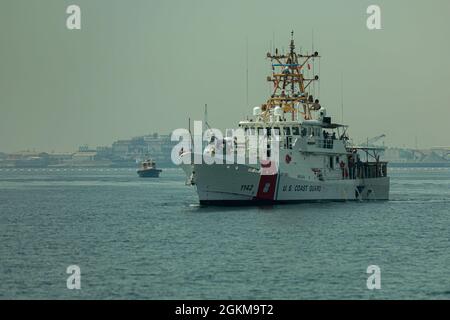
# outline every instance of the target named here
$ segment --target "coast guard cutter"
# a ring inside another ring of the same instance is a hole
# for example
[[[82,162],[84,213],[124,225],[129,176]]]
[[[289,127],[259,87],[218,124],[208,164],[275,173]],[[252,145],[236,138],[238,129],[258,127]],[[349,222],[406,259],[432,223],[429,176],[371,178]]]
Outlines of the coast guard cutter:
[[[347,133],[348,126],[334,122],[317,98],[313,96],[312,84],[320,79],[313,72],[311,65],[320,57],[318,51],[307,54],[296,54],[293,35],[288,54],[282,54],[277,50],[273,53],[267,53],[267,57],[272,63],[272,75],[266,78],[271,84],[272,92],[268,100],[260,106],[254,108],[252,117],[239,122],[239,128],[243,129],[247,135],[264,135],[268,140],[267,156],[272,153],[270,139],[274,139],[274,132],[278,133],[278,160],[276,164],[263,158],[256,152],[257,161],[253,164],[249,163],[241,164],[223,162],[210,164],[204,163],[196,164],[191,161],[195,156],[192,150],[183,150],[180,155],[187,163],[181,165],[187,176],[187,183],[196,187],[200,203],[210,205],[235,205],[265,203],[281,203],[319,201],[376,200],[388,200],[390,181],[387,175],[387,163],[380,160],[379,154],[380,148],[354,145]],[[227,144],[225,138],[223,143],[209,145],[199,157],[215,157],[219,154],[236,153],[244,148],[247,160],[251,155],[252,151],[247,138],[243,145],[234,143]]]

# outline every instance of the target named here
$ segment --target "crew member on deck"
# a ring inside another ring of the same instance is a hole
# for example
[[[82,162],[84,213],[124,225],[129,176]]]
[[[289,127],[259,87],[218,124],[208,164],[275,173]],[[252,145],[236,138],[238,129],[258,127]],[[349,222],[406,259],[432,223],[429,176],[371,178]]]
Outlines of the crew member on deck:
[[[360,178],[364,178],[364,173],[362,169],[363,168],[363,164],[361,160],[359,155],[357,153],[356,169],[357,167],[357,177]]]
[[[355,165],[353,156],[349,156],[348,160],[348,164],[349,170],[350,179],[355,179],[355,170],[354,165]]]
[[[347,177],[347,173],[345,168],[345,164],[343,160],[341,160],[340,165],[340,167],[342,171],[342,178],[345,179]]]

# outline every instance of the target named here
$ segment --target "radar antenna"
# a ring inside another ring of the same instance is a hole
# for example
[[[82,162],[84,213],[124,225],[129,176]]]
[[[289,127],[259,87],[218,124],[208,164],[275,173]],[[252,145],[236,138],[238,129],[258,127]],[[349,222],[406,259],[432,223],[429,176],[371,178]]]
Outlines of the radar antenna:
[[[316,51],[311,54],[297,54],[295,50],[294,31],[292,31],[290,45],[288,54],[279,54],[279,50],[275,48],[275,54],[267,53],[267,58],[271,59],[272,69],[272,75],[267,77],[267,81],[273,82],[273,91],[266,103],[262,105],[263,114],[268,114],[270,110],[278,106],[282,108],[285,113],[291,113],[293,120],[297,118],[299,113],[307,120],[312,119],[311,112],[320,109],[319,100],[307,92],[308,87],[314,82],[319,80],[319,76],[315,75],[311,78],[305,77],[304,69],[312,70],[310,64],[315,59],[320,57],[318,52]]]

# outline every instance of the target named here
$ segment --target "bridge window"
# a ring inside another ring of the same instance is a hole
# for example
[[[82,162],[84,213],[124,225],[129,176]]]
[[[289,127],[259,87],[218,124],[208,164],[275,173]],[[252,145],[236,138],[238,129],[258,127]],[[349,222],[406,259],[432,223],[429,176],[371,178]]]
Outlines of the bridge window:
[[[280,135],[280,128],[278,127],[274,127],[273,129],[276,135]]]
[[[265,135],[264,130],[264,128],[260,127],[258,127],[257,131],[258,129],[258,135],[263,136]]]
[[[302,128],[301,131],[302,138],[303,136],[304,138],[307,134],[307,129],[306,128]]]
[[[320,128],[314,128],[315,134],[314,135],[318,137],[320,137],[321,133]]]

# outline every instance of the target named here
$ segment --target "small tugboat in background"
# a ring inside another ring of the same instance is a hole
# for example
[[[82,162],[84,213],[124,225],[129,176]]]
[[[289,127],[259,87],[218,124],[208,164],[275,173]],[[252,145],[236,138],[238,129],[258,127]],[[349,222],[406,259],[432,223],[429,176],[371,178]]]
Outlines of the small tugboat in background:
[[[158,178],[162,170],[156,168],[156,165],[154,161],[150,159],[151,160],[145,160],[141,162],[140,167],[137,171],[139,177],[144,178],[150,177],[153,178]]]

